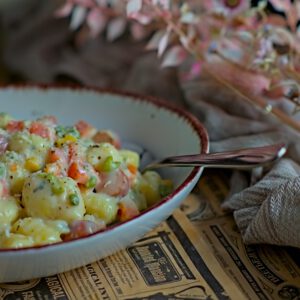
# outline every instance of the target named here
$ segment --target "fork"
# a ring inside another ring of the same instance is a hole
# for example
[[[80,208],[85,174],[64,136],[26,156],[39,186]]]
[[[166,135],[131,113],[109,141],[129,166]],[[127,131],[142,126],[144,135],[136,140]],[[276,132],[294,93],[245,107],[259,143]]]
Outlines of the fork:
[[[198,154],[174,156],[164,158],[150,163],[143,168],[143,172],[153,169],[165,167],[189,167],[200,166],[214,168],[225,168],[248,169],[272,163],[283,156],[286,151],[286,145],[282,143],[258,147],[246,148],[228,151],[203,154]]]

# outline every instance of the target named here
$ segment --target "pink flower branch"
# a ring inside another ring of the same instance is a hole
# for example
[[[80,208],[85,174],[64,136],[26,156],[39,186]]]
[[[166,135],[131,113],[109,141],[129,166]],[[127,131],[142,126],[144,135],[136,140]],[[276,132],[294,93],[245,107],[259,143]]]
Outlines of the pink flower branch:
[[[192,66],[187,78],[198,76],[200,72],[205,72],[250,103],[268,112],[285,124],[300,132],[300,124],[292,117],[269,103],[283,99],[287,99],[295,105],[295,112],[299,109],[300,57],[300,36],[297,30],[297,23],[300,18],[300,5],[298,1],[269,0],[274,7],[285,14],[286,18],[266,11],[266,2],[261,1],[258,7],[250,8],[248,0],[188,0],[183,2],[175,0],[139,0],[117,1],[100,0],[96,1],[88,0],[69,0],[63,10],[63,15],[68,15],[77,8],[85,11],[87,23],[91,28],[93,34],[102,32],[105,26],[111,26],[116,33],[112,35],[111,40],[120,36],[127,26],[132,26],[138,23],[145,28],[150,28],[154,34],[148,45],[148,49],[157,50],[163,66],[178,66],[188,57],[194,57],[195,62]],[[76,15],[82,18],[73,23],[78,25],[85,21],[82,12]],[[128,22],[114,22],[115,17]],[[126,9],[128,18],[123,15]]]

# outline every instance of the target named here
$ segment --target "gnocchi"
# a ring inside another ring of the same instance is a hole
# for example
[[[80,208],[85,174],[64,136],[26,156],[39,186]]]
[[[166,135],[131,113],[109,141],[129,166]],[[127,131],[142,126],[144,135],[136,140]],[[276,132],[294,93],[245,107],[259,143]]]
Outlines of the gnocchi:
[[[0,113],[0,248],[23,248],[61,242],[87,235],[105,228],[111,224],[128,220],[155,203],[172,191],[172,181],[161,178],[159,174],[153,171],[142,174],[139,170],[140,159],[138,153],[127,149],[121,149],[121,140],[115,133],[109,130],[99,130],[84,121],[79,121],[73,126],[63,126],[58,124],[56,118],[51,116],[45,116],[35,120],[17,120],[5,113]]]

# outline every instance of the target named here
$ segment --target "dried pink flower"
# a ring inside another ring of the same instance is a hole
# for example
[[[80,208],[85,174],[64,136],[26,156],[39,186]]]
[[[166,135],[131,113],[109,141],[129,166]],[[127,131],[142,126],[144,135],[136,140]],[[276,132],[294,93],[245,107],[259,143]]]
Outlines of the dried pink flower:
[[[58,16],[71,16],[71,28],[78,29],[84,22],[89,26],[92,37],[102,33],[106,29],[107,38],[111,41],[117,38],[128,28],[135,39],[142,39],[151,35],[146,48],[152,50],[156,50],[162,61],[163,66],[176,66],[184,62],[189,54],[196,60],[190,64],[190,70],[183,76],[188,79],[198,76],[204,69],[218,80],[247,98],[251,95],[254,104],[264,107],[264,97],[275,99],[283,97],[293,102],[297,109],[300,105],[300,42],[300,30],[296,30],[300,17],[300,1],[282,0],[269,0],[272,5],[285,16],[268,12],[266,8],[267,0],[261,0],[256,7],[250,7],[250,1],[242,0],[146,0],[67,0],[65,4],[58,12]],[[272,113],[285,122],[300,131],[300,125],[274,109]],[[213,63],[217,57],[218,63]]]

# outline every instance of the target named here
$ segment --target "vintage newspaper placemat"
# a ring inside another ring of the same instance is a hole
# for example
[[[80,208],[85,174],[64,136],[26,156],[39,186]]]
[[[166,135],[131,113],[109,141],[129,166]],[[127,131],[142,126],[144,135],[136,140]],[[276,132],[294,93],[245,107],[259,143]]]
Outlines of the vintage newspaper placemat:
[[[204,239],[206,244],[210,247],[212,253],[219,262],[228,277],[234,281],[244,295],[242,299],[300,299],[300,249],[265,245],[244,245],[241,236],[231,215],[226,215],[219,206],[228,193],[228,184],[223,173],[208,171],[201,179],[191,195],[188,197],[182,206],[182,210],[185,212],[196,228],[199,236]]]
[[[15,283],[0,284],[0,299],[11,299],[137,299],[233,299],[237,296],[242,297],[240,290],[225,273],[206,245],[198,235],[194,228],[182,212],[178,210],[169,219],[136,243],[126,249],[106,258],[78,269],[51,277]]]

